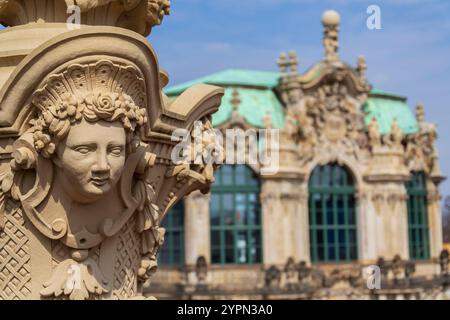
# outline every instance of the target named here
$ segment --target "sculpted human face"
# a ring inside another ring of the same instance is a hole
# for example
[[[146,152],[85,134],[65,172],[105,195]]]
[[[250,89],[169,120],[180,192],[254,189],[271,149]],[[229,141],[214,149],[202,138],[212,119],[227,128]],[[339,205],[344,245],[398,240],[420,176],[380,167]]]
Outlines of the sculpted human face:
[[[126,133],[122,125],[118,122],[113,122],[99,121],[91,123],[83,119],[81,122],[72,126],[66,138],[57,145],[55,163],[57,167],[57,176],[65,191],[71,196],[73,200],[83,203],[87,203],[94,202],[114,188],[121,176],[125,162]]]

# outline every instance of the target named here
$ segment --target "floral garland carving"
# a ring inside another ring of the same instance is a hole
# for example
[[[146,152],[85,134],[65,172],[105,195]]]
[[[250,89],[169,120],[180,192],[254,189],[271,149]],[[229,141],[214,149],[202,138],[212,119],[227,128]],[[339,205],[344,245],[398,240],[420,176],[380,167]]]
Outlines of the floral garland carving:
[[[147,121],[146,110],[135,105],[131,97],[123,93],[90,92],[82,96],[78,96],[68,93],[63,94],[60,100],[46,109],[41,110],[41,114],[37,119],[29,121],[33,128],[30,129],[33,134],[35,149],[48,159],[55,152],[55,142],[51,137],[59,141],[63,139],[69,132],[70,126],[83,118],[90,122],[95,122],[100,120],[104,120],[109,122],[120,121],[128,132],[134,132],[137,126],[143,126]]]

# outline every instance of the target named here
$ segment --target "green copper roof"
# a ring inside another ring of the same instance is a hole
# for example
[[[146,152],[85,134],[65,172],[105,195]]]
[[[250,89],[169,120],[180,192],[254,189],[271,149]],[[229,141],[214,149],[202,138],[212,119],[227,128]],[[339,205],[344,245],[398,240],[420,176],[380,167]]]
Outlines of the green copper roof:
[[[271,115],[272,125],[276,128],[280,128],[284,126],[283,107],[272,89],[278,85],[279,73],[259,71],[235,69],[226,70],[201,78],[166,89],[165,92],[168,96],[173,97],[178,95],[195,84],[202,83],[217,85],[225,87],[225,94],[218,112],[215,113],[212,118],[214,127],[220,125],[226,122],[231,116],[233,108],[231,104],[232,94],[235,89],[238,92],[240,101],[238,111],[245,119],[250,124],[256,127],[264,127],[263,120],[267,114]]]
[[[270,114],[272,119],[272,123],[275,128],[280,128],[284,126],[283,106],[275,94],[273,90],[278,84],[279,74],[274,72],[270,72],[236,69],[229,69],[166,89],[165,92],[168,96],[173,97],[177,96],[188,88],[195,84],[202,83],[217,85],[225,87],[225,94],[218,112],[213,115],[213,126],[221,125],[231,118],[232,110],[231,102],[233,89],[238,91],[241,102],[238,108],[238,112],[244,117],[247,122],[256,127],[263,127],[263,119],[266,114]],[[400,127],[405,134],[417,132],[418,128],[415,117],[406,102],[406,98],[399,95],[383,91],[374,88],[363,108],[366,113],[365,120],[366,126],[373,117],[377,119],[382,135],[390,132],[391,125],[394,118],[396,118]],[[310,69],[311,77],[318,70]]]
[[[241,87],[229,87],[225,89],[225,94],[222,100],[222,103],[218,111],[212,117],[214,127],[215,126],[225,123],[231,116],[233,108],[231,104],[232,94],[235,89],[238,92],[241,103],[239,104],[238,111],[245,119],[248,123],[256,127],[264,127],[263,120],[266,115],[271,115],[272,124],[274,128],[282,128],[284,125],[284,121],[283,108],[280,102],[272,90],[268,89],[260,89]]]
[[[178,95],[185,90],[195,84],[202,83],[223,86],[231,85],[255,87],[272,89],[277,86],[279,78],[279,73],[271,72],[237,69],[229,69],[216,73],[178,85],[169,88],[165,90],[165,93],[170,96]]]
[[[364,110],[366,113],[365,119],[366,127],[373,117],[377,118],[381,134],[385,134],[390,132],[392,121],[396,118],[400,128],[402,129],[403,133],[408,134],[414,133],[418,131],[418,127],[416,119],[406,102],[406,98],[401,96],[374,89],[371,93],[367,101],[364,106]]]

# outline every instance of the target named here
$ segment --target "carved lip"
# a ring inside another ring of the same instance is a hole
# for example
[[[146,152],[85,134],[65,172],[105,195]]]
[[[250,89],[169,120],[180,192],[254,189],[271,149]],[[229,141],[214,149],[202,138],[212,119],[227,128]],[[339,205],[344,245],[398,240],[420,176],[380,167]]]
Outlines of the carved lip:
[[[104,178],[94,177],[92,178],[90,178],[90,183],[91,181],[94,185],[99,186],[103,186],[109,182],[110,178],[108,177]]]

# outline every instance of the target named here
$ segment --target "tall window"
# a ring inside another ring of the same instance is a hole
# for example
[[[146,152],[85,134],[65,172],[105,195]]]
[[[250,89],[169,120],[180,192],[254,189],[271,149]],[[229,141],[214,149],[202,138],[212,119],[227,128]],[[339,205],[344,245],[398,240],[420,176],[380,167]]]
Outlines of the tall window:
[[[330,164],[323,166],[319,166],[314,169],[309,182],[309,213],[311,253],[311,258],[313,262],[328,262],[351,261],[357,259],[357,226],[356,221],[355,188],[353,178],[348,170],[336,164]]]
[[[159,258],[159,262],[163,265],[171,266],[182,265],[184,264],[184,208],[183,201],[178,202],[166,216],[163,221],[161,225],[163,227],[166,229],[165,240],[160,253]]]
[[[259,180],[253,171],[245,165],[224,165],[216,172],[215,177],[216,181],[213,185],[211,193],[210,213],[211,219],[211,255],[212,263],[223,264],[248,264],[261,262],[261,214],[259,198],[260,188]]]
[[[412,172],[412,179],[406,183],[406,187],[408,196],[407,206],[408,210],[408,224],[409,246],[410,258],[416,260],[425,259],[429,259],[430,255],[429,248],[429,233],[427,207],[427,193],[425,179],[425,174],[422,172]]]

